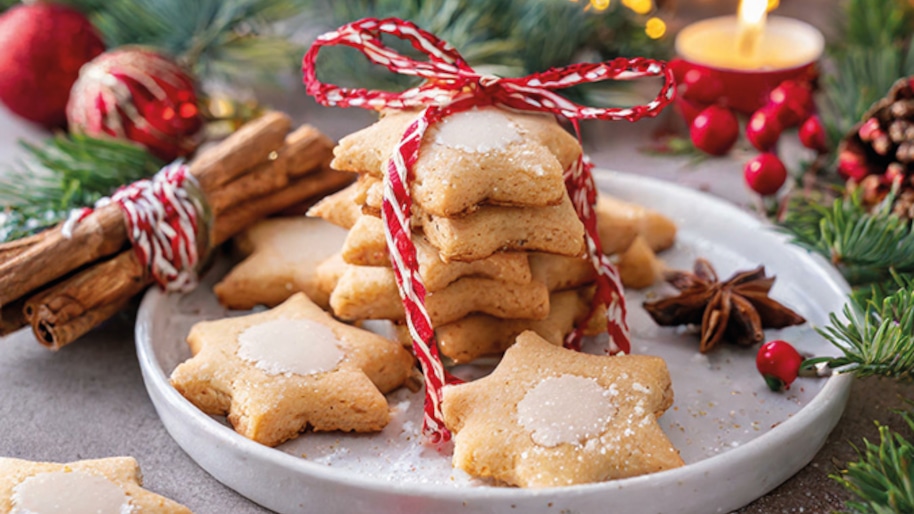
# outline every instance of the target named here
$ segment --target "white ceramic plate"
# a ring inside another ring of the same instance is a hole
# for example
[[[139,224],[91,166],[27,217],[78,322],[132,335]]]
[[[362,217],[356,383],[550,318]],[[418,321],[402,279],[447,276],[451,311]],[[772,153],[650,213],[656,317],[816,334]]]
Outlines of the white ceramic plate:
[[[227,316],[207,287],[226,270],[224,265],[209,272],[209,283],[187,296],[166,295],[153,288],[143,300],[137,322],[136,337],[139,359],[148,392],[168,432],[201,467],[231,488],[266,507],[284,513],[308,511],[360,513],[433,512],[437,514],[475,512],[565,512],[698,513],[727,512],[748,503],[779,485],[810,461],[841,416],[849,391],[851,376],[837,376],[826,380],[800,379],[786,395],[769,392],[754,367],[755,350],[725,346],[705,357],[697,353],[697,338],[674,329],[656,327],[639,305],[646,296],[667,292],[665,286],[629,294],[634,352],[664,356],[670,369],[676,398],[674,405],[661,419],[661,424],[688,465],[662,473],[596,484],[535,490],[495,487],[475,481],[450,467],[449,456],[417,444],[422,395],[401,391],[389,395],[395,414],[390,425],[378,435],[307,434],[274,450],[238,436],[223,420],[203,414],[170,387],[167,377],[175,366],[190,356],[183,339],[193,322]],[[849,290],[844,280],[822,260],[786,243],[784,238],[746,213],[723,201],[657,180],[600,171],[597,182],[602,190],[656,209],[673,218],[680,228],[676,246],[662,256],[671,267],[690,268],[696,256],[708,257],[723,279],[733,272],[763,264],[778,277],[771,295],[802,313],[811,323],[765,334],[790,340],[800,351],[818,355],[835,354],[835,350],[812,329],[825,323],[829,312],[840,309]]]

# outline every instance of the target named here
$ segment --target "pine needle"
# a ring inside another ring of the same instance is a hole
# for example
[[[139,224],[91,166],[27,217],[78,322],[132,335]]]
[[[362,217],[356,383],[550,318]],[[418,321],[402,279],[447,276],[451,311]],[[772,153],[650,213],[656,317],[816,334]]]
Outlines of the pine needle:
[[[859,376],[879,375],[899,379],[910,379],[914,370],[914,281],[911,276],[905,277],[894,274],[895,287],[884,285],[867,288],[851,296],[850,302],[845,307],[841,318],[833,312],[829,318],[829,325],[820,330],[821,334],[844,353],[843,357],[834,358],[829,361],[829,367],[850,371]]]
[[[878,445],[864,439],[863,449],[857,448],[858,460],[848,464],[846,469],[830,476],[859,498],[859,500],[846,502],[846,506],[850,512],[861,514],[889,514],[914,512],[914,452],[914,443],[886,426],[879,426],[880,439]],[[914,431],[914,415],[910,412],[899,412],[910,429]]]
[[[177,58],[193,70],[197,76],[247,84],[257,81],[275,80],[277,74],[295,70],[303,53],[303,47],[291,42],[277,30],[277,24],[300,14],[312,3],[308,0],[111,0],[99,5],[98,0],[70,0],[75,4],[86,3],[92,14],[92,20],[103,35],[108,47],[128,45],[145,45],[154,47]]]
[[[852,285],[863,285],[891,279],[890,268],[899,273],[914,272],[914,232],[910,223],[891,213],[893,195],[889,195],[878,208],[868,212],[861,202],[858,194],[848,197],[834,200],[831,206],[822,205],[813,200],[801,198],[791,202],[784,219],[780,221],[781,230],[790,235],[793,243],[829,259]]]
[[[99,198],[109,195],[119,187],[153,174],[164,164],[141,147],[116,140],[94,138],[83,135],[58,135],[42,145],[21,143],[30,155],[16,163],[14,167],[0,175],[0,242],[16,239],[39,231],[64,220],[71,209],[93,205]]]

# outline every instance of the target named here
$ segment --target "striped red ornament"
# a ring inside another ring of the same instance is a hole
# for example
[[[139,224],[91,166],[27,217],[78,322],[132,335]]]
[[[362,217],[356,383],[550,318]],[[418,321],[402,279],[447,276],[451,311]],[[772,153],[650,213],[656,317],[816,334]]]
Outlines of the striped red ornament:
[[[410,215],[412,202],[409,185],[411,169],[417,160],[423,136],[430,125],[453,113],[488,105],[523,111],[546,112],[569,119],[580,141],[579,119],[635,120],[656,115],[673,100],[675,92],[673,75],[663,62],[642,58],[620,58],[598,63],[580,63],[523,77],[507,78],[480,74],[470,67],[451,45],[410,22],[395,18],[383,19],[367,18],[346,25],[318,37],[304,57],[302,69],[307,92],[323,105],[372,109],[422,109],[416,119],[406,130],[388,162],[384,182],[382,213],[389,252],[413,342],[413,348],[422,368],[426,386],[425,414],[423,432],[433,442],[448,441],[451,435],[443,423],[440,406],[442,386],[450,380],[440,361],[431,322],[425,307],[426,291],[419,274],[415,248],[411,239]],[[594,209],[597,193],[591,172],[592,164],[582,156],[565,174],[566,189],[584,226],[588,253],[597,272],[596,289],[593,310],[605,304],[612,353],[629,352],[630,346],[622,284],[617,271],[601,250]],[[374,63],[387,67],[392,72],[427,79],[422,85],[399,93],[359,88],[346,88],[321,82],[316,75],[316,59],[321,47],[339,45],[355,48]],[[665,80],[658,95],[647,104],[623,108],[594,108],[575,103],[554,92],[572,86],[609,80],[628,80],[659,75]],[[386,46],[380,39],[383,33],[408,41],[415,49],[428,57],[428,61],[419,61],[403,55]],[[566,346],[578,349],[583,328],[578,326],[566,341]]]

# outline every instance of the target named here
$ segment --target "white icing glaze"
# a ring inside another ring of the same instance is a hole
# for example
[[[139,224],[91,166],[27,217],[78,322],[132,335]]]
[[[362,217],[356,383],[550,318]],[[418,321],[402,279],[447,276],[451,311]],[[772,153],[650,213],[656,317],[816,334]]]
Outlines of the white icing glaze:
[[[616,394],[610,389],[604,389],[593,379],[568,374],[557,377],[546,378],[526,393],[517,406],[518,421],[529,433],[536,444],[546,447],[554,447],[564,443],[582,445],[589,439],[602,433],[618,409],[611,398]]]
[[[12,514],[129,514],[134,511],[128,497],[120,487],[106,478],[81,471],[61,472],[40,473],[27,478],[15,487],[11,498],[12,506]]]
[[[510,143],[520,141],[521,137],[515,124],[502,112],[495,108],[474,109],[457,113],[446,117],[437,124],[437,132],[435,143],[470,152],[483,153],[495,150],[502,150]]]
[[[345,355],[337,344],[338,340],[330,328],[315,321],[300,319],[278,319],[252,326],[248,328],[238,336],[238,346],[237,355],[247,361],[254,363],[256,367],[272,375],[291,373],[305,376],[334,370]]]

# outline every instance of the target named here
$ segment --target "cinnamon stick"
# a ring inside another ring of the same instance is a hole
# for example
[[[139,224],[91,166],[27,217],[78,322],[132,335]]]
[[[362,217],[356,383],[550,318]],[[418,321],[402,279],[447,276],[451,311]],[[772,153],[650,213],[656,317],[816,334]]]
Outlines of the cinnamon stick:
[[[92,266],[37,294],[25,302],[25,314],[37,338],[43,345],[55,350],[67,345],[113,315],[133,297],[153,282],[145,268],[139,262],[133,249],[127,249],[111,259]],[[230,209],[226,213],[215,218],[214,229],[214,245],[220,244],[260,219],[316,195],[323,195],[340,188],[351,182],[353,175],[328,168],[295,181],[277,192],[245,202]]]
[[[0,310],[0,337],[12,333],[28,324],[23,313],[23,306],[21,300],[5,306]]]
[[[41,233],[40,233],[0,244],[0,263],[7,261],[29,249],[32,246],[42,240]]]
[[[93,266],[29,298],[24,305],[24,315],[32,325],[39,318],[54,325],[61,320],[71,320],[103,305],[116,302],[129,291],[138,292],[150,282],[146,270],[140,263],[133,249],[128,249],[114,257]]]
[[[208,196],[208,201],[213,213],[217,216],[240,201],[246,199],[259,197],[273,192],[287,185],[289,180],[287,173],[287,158],[285,152],[273,152],[270,160],[256,165],[252,170],[220,188]]]
[[[320,171],[308,175],[291,182],[284,188],[273,194],[251,200],[226,211],[217,218],[213,238],[215,244],[220,244],[228,240],[235,234],[248,227],[260,219],[293,206],[309,198],[319,195],[325,195],[338,190],[352,182],[354,176],[350,173],[337,171],[326,167]]]
[[[114,315],[128,305],[131,297],[129,296],[121,301],[104,305],[89,311],[78,317],[61,324],[57,324],[41,321],[33,327],[36,337],[40,343],[51,350],[56,351],[74,341]]]
[[[195,176],[204,192],[212,192],[218,187],[230,182],[246,171],[267,160],[269,155],[283,146],[285,138],[291,127],[291,121],[287,115],[277,112],[268,112],[259,118],[245,124],[222,142],[202,152],[190,165],[190,173]]]
[[[109,205],[96,210],[76,226],[71,238],[64,237],[59,227],[38,234],[35,241],[24,251],[11,252],[12,257],[0,263],[0,307],[9,303],[87,264],[115,253],[127,246],[127,236],[119,206]],[[197,179],[204,193],[211,192],[267,159],[270,154],[282,146],[290,125],[289,117],[281,113],[271,112],[245,125],[225,140],[202,154],[191,165],[191,172]]]
[[[75,227],[71,238],[64,237],[59,227],[42,232],[37,242],[0,264],[0,307],[7,304],[40,287],[88,263],[121,250],[127,244],[127,236],[120,210],[117,205],[109,205],[95,211]]]
[[[322,165],[328,164],[332,158],[332,151],[334,144],[332,140],[312,126],[308,125],[303,125],[288,135],[285,140],[285,145],[282,149],[282,153],[286,155],[288,160],[287,171],[289,177],[299,177],[320,169]]]

